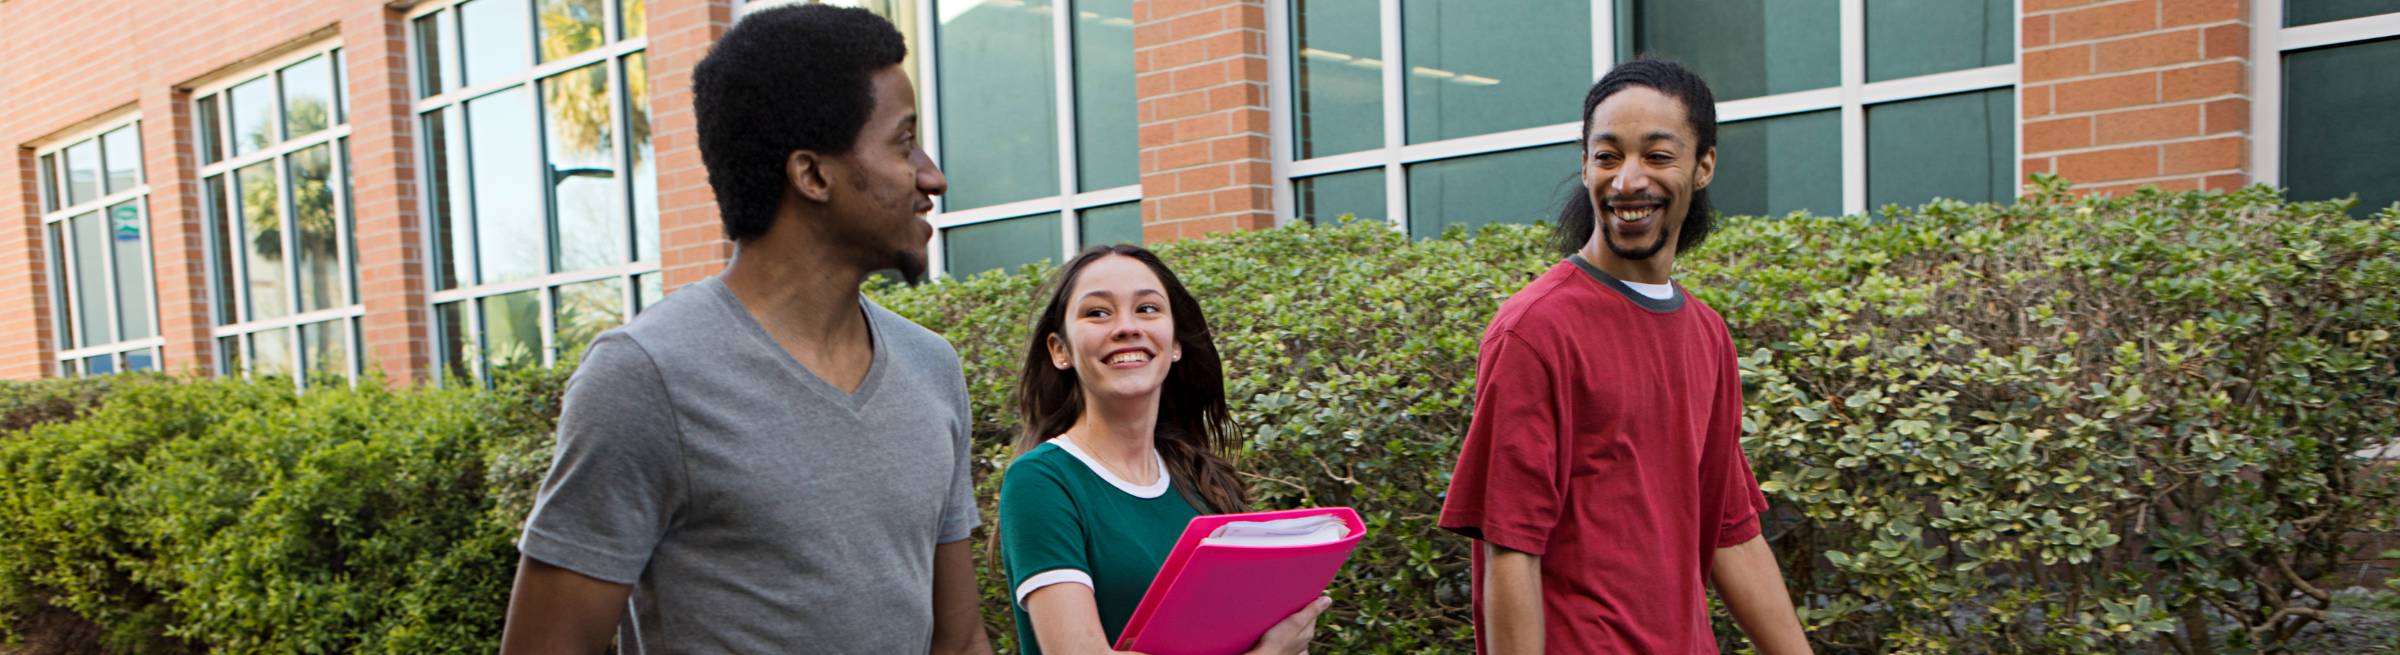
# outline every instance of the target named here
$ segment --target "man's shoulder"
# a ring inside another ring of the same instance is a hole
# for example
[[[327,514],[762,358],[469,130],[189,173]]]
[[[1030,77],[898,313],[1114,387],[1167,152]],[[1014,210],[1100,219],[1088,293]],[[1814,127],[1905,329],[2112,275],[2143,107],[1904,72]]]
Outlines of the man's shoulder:
[[[922,369],[936,366],[954,370],[960,367],[957,353],[951,344],[941,335],[883,307],[870,298],[863,303],[871,317],[875,329],[882,331],[883,342],[892,348],[894,356],[911,369]]]
[[[1537,340],[1561,333],[1569,326],[1569,317],[1585,317],[1592,308],[1588,290],[1574,283],[1580,272],[1565,261],[1536,277],[1536,278],[1505,300],[1487,328],[1484,339],[1488,341],[1506,335]]]

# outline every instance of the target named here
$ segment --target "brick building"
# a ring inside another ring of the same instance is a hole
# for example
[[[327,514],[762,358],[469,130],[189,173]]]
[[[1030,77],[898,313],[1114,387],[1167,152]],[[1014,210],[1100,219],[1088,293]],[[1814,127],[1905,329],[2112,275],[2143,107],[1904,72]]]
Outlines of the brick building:
[[[953,180],[935,220],[934,267],[955,276],[1061,256],[1087,243],[1177,239],[1355,214],[1414,234],[1544,218],[1575,169],[1576,108],[1587,84],[1614,62],[1645,52],[1685,61],[1711,80],[1721,102],[1719,208],[1730,213],[1857,213],[1939,197],[2006,201],[2030,173],[2057,172],[2096,192],[2280,184],[2304,199],[2358,195],[2369,208],[2400,201],[2400,132],[2380,124],[2400,99],[2400,61],[2400,3],[2378,0],[855,0],[895,21],[910,40],[929,148]],[[771,2],[711,0],[0,0],[0,269],[0,378],[30,378],[156,368],[251,376],[309,371],[418,380],[548,361],[676,288],[716,272],[728,257],[696,146],[689,70],[734,20]]]

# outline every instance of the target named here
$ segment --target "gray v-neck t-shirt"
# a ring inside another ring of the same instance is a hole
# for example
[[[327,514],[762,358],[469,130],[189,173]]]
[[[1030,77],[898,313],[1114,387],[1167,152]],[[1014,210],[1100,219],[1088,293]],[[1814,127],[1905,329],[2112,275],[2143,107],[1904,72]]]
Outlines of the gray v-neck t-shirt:
[[[618,643],[626,653],[727,652],[923,653],[931,641],[934,546],[966,539],[980,521],[973,494],[968,399],[956,353],[941,337],[861,297],[874,348],[871,369],[850,394],[812,375],[768,335],[717,277],[682,288],[626,326],[598,337],[567,385],[554,460],[518,545],[526,556],[598,579],[634,586]]]

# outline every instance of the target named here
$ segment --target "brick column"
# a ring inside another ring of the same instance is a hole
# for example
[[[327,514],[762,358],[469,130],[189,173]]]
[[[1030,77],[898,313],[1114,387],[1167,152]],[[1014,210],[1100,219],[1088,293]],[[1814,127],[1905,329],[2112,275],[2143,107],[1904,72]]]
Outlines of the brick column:
[[[53,355],[54,337],[52,333],[47,258],[41,251],[43,241],[36,188],[36,160],[33,149],[10,148],[5,174],[0,174],[0,307],[16,308],[0,313],[0,377],[0,379],[26,380],[54,375]]]
[[[729,0],[652,0],[649,10],[649,55],[653,147],[657,155],[663,285],[668,293],[719,272],[731,256],[731,241],[727,241],[697,144],[697,121],[692,98],[693,70],[732,23]]]
[[[144,85],[139,91],[145,181],[149,189],[148,201],[151,260],[159,332],[164,341],[162,361],[167,372],[205,374],[214,370],[206,261],[205,212],[197,174],[198,169],[190,94],[166,85]]]
[[[2024,170],[2028,173],[2053,172],[2077,184],[2079,192],[2122,194],[2144,185],[2176,190],[2236,188],[2248,183],[2249,98],[2246,87],[2250,45],[2249,0],[2025,0],[2021,51]]]
[[[1238,229],[1265,229],[1274,225],[1265,9],[1261,0],[1134,0],[1133,11],[1144,239],[1155,243]]]
[[[414,129],[407,52],[408,22],[387,3],[357,3],[340,18],[350,99],[352,194],[359,302],[365,306],[360,326],[366,367],[378,367],[393,382],[418,381],[430,370],[432,343],[428,305],[428,268],[416,185]]]

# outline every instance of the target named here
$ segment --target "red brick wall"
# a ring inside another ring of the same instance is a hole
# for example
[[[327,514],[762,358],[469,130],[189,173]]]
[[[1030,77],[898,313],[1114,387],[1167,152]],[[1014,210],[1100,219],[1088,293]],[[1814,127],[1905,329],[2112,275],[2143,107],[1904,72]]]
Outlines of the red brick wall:
[[[1144,239],[1154,243],[1237,229],[1261,229],[1274,226],[1265,10],[1261,0],[1134,0],[1133,11]]]
[[[369,363],[379,366],[392,380],[414,380],[431,370],[431,331],[427,309],[429,286],[422,216],[419,211],[415,154],[417,150],[406,40],[410,33],[402,14],[379,2],[345,3],[341,25],[349,83],[353,211],[359,300],[364,306],[361,341]]]
[[[2237,187],[2247,183],[2246,160],[2249,127],[2246,67],[2249,63],[2248,0],[2024,0],[2021,56],[2024,171],[2056,173],[2077,184],[2081,192],[2120,194],[2145,185],[2177,190]]]
[[[54,374],[47,272],[41,242],[32,150],[38,141],[135,107],[140,111],[153,240],[155,283],[167,367],[178,370],[209,367],[199,212],[186,83],[263,55],[341,32],[347,46],[366,52],[386,29],[351,17],[385,10],[379,0],[224,0],[203,3],[130,0],[8,0],[0,3],[0,145],[14,150],[0,173],[0,308],[0,377],[22,379]],[[355,125],[380,119],[354,95]],[[364,174],[376,156],[353,143],[353,157]],[[370,77],[361,74],[354,53],[353,82]],[[399,202],[391,213],[407,212],[414,202]],[[406,193],[388,182],[378,193]],[[376,28],[367,33],[351,33],[359,25]],[[361,205],[362,239],[368,213]]]
[[[693,108],[691,72],[732,22],[730,3],[720,0],[651,0],[648,54],[651,68],[652,138],[658,162],[662,272],[666,292],[718,273],[731,258],[731,244],[726,239],[697,145],[696,117]]]

